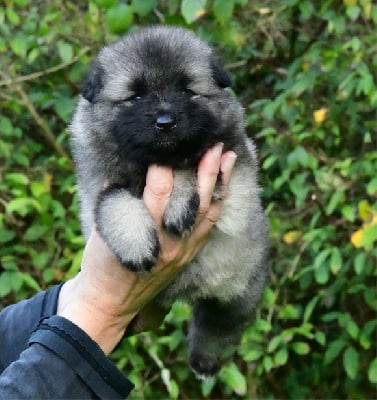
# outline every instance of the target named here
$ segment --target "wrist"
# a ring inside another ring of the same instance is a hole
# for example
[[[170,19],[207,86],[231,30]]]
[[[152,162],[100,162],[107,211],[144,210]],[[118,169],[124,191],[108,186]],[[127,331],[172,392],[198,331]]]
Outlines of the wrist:
[[[118,315],[112,310],[102,310],[96,303],[96,297],[91,298],[87,293],[83,293],[80,287],[77,277],[64,284],[61,290],[58,301],[57,315],[65,318],[69,320],[81,329],[94,341],[95,341],[106,355],[110,354],[122,338],[126,330],[134,315]]]

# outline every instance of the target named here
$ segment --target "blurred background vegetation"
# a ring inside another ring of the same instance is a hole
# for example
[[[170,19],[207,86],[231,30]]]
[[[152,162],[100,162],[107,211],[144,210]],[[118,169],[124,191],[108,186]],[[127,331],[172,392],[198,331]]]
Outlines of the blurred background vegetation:
[[[211,43],[223,58],[234,79],[233,89],[245,107],[248,131],[259,146],[265,207],[271,224],[271,279],[255,323],[245,331],[240,345],[216,378],[198,382],[187,368],[185,335],[190,309],[185,305],[176,303],[159,332],[143,334],[123,342],[113,354],[114,361],[137,384],[131,399],[187,399],[316,398],[367,399],[376,397],[377,371],[376,345],[377,167],[376,127],[377,91],[377,4],[371,0],[128,0],[75,0],[0,0],[0,308],[31,295],[75,274],[78,270],[84,243],[79,229],[74,171],[70,155],[67,128],[87,66],[101,47],[126,32],[148,24],[170,24],[186,26]]]

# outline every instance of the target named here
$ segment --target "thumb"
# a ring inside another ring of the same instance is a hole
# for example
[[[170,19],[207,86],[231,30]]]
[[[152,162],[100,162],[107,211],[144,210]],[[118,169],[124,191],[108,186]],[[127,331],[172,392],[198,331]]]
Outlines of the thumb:
[[[153,219],[159,228],[161,227],[162,218],[164,213],[172,191],[173,189],[173,174],[171,168],[154,165],[149,166],[146,178],[146,184],[143,195],[143,199]]]

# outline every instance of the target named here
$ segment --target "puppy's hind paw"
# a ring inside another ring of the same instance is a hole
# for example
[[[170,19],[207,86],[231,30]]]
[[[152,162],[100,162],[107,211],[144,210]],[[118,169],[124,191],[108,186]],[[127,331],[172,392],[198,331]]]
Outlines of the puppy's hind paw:
[[[219,359],[215,358],[208,357],[198,354],[191,354],[189,358],[189,363],[191,368],[195,374],[198,379],[206,379],[210,378],[216,374],[220,369],[221,365]]]

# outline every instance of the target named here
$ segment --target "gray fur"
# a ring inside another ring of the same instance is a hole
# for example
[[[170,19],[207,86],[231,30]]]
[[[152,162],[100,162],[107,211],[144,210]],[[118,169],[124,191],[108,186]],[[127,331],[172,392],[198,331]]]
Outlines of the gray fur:
[[[267,271],[268,226],[261,206],[257,156],[254,144],[245,134],[243,108],[225,88],[227,80],[219,67],[213,68],[215,58],[210,47],[187,30],[169,27],[150,27],[124,37],[117,42],[104,48],[99,55],[90,79],[79,101],[71,126],[73,152],[77,170],[82,229],[87,239],[94,223],[104,239],[125,266],[141,273],[153,267],[158,256],[159,246],[155,225],[141,199],[149,157],[142,161],[136,159],[134,148],[142,159],[147,152],[142,145],[151,143],[166,156],[149,161],[168,165],[177,148],[186,149],[176,144],[184,140],[195,147],[207,132],[197,134],[206,114],[211,121],[204,147],[195,152],[197,158],[216,142],[223,141],[225,150],[234,149],[238,157],[229,189],[220,217],[212,231],[210,241],[180,275],[157,299],[163,304],[170,305],[177,298],[195,305],[189,336],[189,363],[198,375],[211,375],[217,371],[224,348],[236,344],[245,326],[251,322],[265,286]],[[173,192],[164,216],[164,227],[169,233],[182,236],[191,230],[198,207],[198,193],[196,185],[196,167],[188,154],[171,161],[175,176]],[[154,118],[174,115],[177,124],[163,131],[156,129]],[[177,89],[181,72],[188,77],[184,95]],[[141,79],[146,88],[136,89],[133,85]],[[128,149],[127,139],[139,144]],[[148,103],[152,109],[144,109]]]

